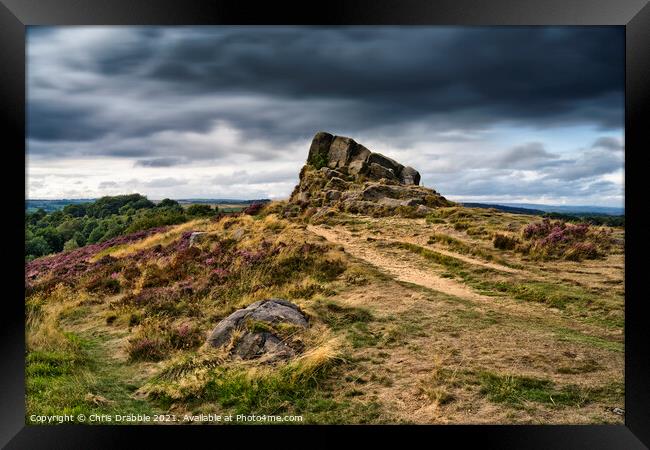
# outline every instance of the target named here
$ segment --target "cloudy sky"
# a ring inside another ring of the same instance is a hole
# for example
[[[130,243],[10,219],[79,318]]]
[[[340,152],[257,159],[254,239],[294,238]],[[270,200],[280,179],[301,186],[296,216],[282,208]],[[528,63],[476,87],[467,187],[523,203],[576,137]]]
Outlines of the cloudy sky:
[[[291,193],[314,133],[321,130],[350,137],[421,172],[423,183],[453,200],[623,206],[624,117],[624,29],[619,27],[452,28],[448,27],[28,27],[27,197],[31,198],[85,198],[136,192],[155,198],[282,198]]]

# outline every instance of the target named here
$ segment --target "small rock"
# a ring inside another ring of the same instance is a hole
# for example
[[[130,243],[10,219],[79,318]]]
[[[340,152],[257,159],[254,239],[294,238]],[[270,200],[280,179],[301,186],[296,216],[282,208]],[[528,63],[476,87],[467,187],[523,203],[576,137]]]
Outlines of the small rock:
[[[192,232],[189,238],[189,245],[190,247],[195,245],[200,242],[207,233],[208,232]]]
[[[239,241],[242,239],[245,233],[245,230],[242,228],[238,228],[233,232],[232,237],[234,240]]]
[[[104,397],[103,396],[90,393],[87,393],[85,397],[85,401],[96,405],[99,406],[107,405],[113,403],[113,401],[109,400]]]

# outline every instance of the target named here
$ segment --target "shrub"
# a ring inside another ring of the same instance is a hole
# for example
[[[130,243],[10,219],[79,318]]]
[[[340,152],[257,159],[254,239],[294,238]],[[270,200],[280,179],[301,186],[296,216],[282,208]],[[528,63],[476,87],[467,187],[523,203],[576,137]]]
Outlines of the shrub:
[[[131,361],[157,361],[161,360],[166,356],[167,350],[165,343],[161,338],[151,338],[144,336],[138,336],[129,340],[127,348],[127,352]]]
[[[206,204],[192,204],[187,208],[186,213],[191,216],[210,216],[218,212],[218,208],[213,209],[210,205]]]
[[[93,293],[114,294],[119,293],[121,287],[119,282],[117,278],[112,276],[106,277],[100,274],[95,276],[88,281],[85,285],[86,290]]]
[[[63,250],[66,251],[73,250],[79,247],[79,246],[78,242],[74,239],[70,239],[64,243]]]
[[[171,328],[169,335],[170,346],[175,349],[191,349],[200,346],[204,339],[203,333],[194,325],[187,323]]]
[[[466,221],[461,221],[463,220],[455,222],[453,226],[455,230],[460,231],[466,230],[470,227],[470,223]]]
[[[264,208],[265,204],[261,202],[255,202],[257,203],[253,203],[243,210],[243,213],[249,215],[255,215],[259,214],[262,210]]]
[[[134,361],[138,360],[145,361],[158,361],[166,358],[172,350],[183,350],[194,349],[203,343],[204,339],[203,334],[196,325],[186,322],[180,324],[174,325],[169,321],[157,322],[158,321],[145,320],[134,337],[129,340],[127,347],[127,351],[130,360]]]
[[[431,214],[426,217],[426,223],[431,224],[442,224],[447,222],[443,219],[435,216],[436,215]]]
[[[513,237],[497,233],[494,237],[493,244],[495,248],[503,250],[512,250],[516,247],[519,242],[519,240]]]

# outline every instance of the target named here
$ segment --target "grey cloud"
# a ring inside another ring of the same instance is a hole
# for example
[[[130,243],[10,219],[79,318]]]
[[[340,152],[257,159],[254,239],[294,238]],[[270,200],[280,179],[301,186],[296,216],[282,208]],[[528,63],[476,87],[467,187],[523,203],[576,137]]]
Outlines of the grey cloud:
[[[150,167],[154,168],[163,167],[171,167],[175,166],[180,165],[186,162],[185,160],[178,158],[173,158],[157,158],[142,160],[137,160],[134,165],[137,167]]]
[[[563,164],[553,167],[546,176],[546,178],[567,181],[571,181],[594,177],[615,172],[623,169],[623,161],[620,156],[607,151],[588,151],[583,153],[575,159],[563,161]]]
[[[558,158],[558,155],[547,151],[542,143],[538,142],[532,142],[518,146],[501,154],[496,160],[500,167],[521,168],[535,169],[537,164]]]
[[[245,170],[235,171],[228,175],[224,175],[212,178],[210,182],[220,185],[239,184],[268,184],[277,183],[298,182],[298,170],[300,169],[291,168],[273,171],[261,171],[250,173]]]
[[[604,148],[609,150],[616,151],[622,150],[623,146],[622,142],[616,138],[610,137],[600,137],[592,144],[592,148]]]

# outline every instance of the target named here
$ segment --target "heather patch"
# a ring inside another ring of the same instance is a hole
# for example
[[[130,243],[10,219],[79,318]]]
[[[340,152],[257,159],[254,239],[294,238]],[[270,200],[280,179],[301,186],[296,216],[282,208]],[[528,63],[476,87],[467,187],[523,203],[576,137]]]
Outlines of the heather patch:
[[[134,233],[114,238],[101,243],[84,246],[70,251],[48,256],[31,261],[26,264],[26,279],[31,281],[39,279],[46,276],[57,277],[74,281],[80,276],[93,269],[107,263],[106,259],[100,259],[94,263],[90,262],[91,258],[104,250],[141,240],[147,237],[166,231],[168,227],[161,227],[140,231]]]
[[[552,221],[548,219],[530,224],[523,229],[522,234],[524,242],[515,246],[516,250],[535,259],[564,259],[578,261],[585,259],[593,259],[604,257],[612,246],[611,230],[591,226],[587,223],[571,224],[561,221]]]

